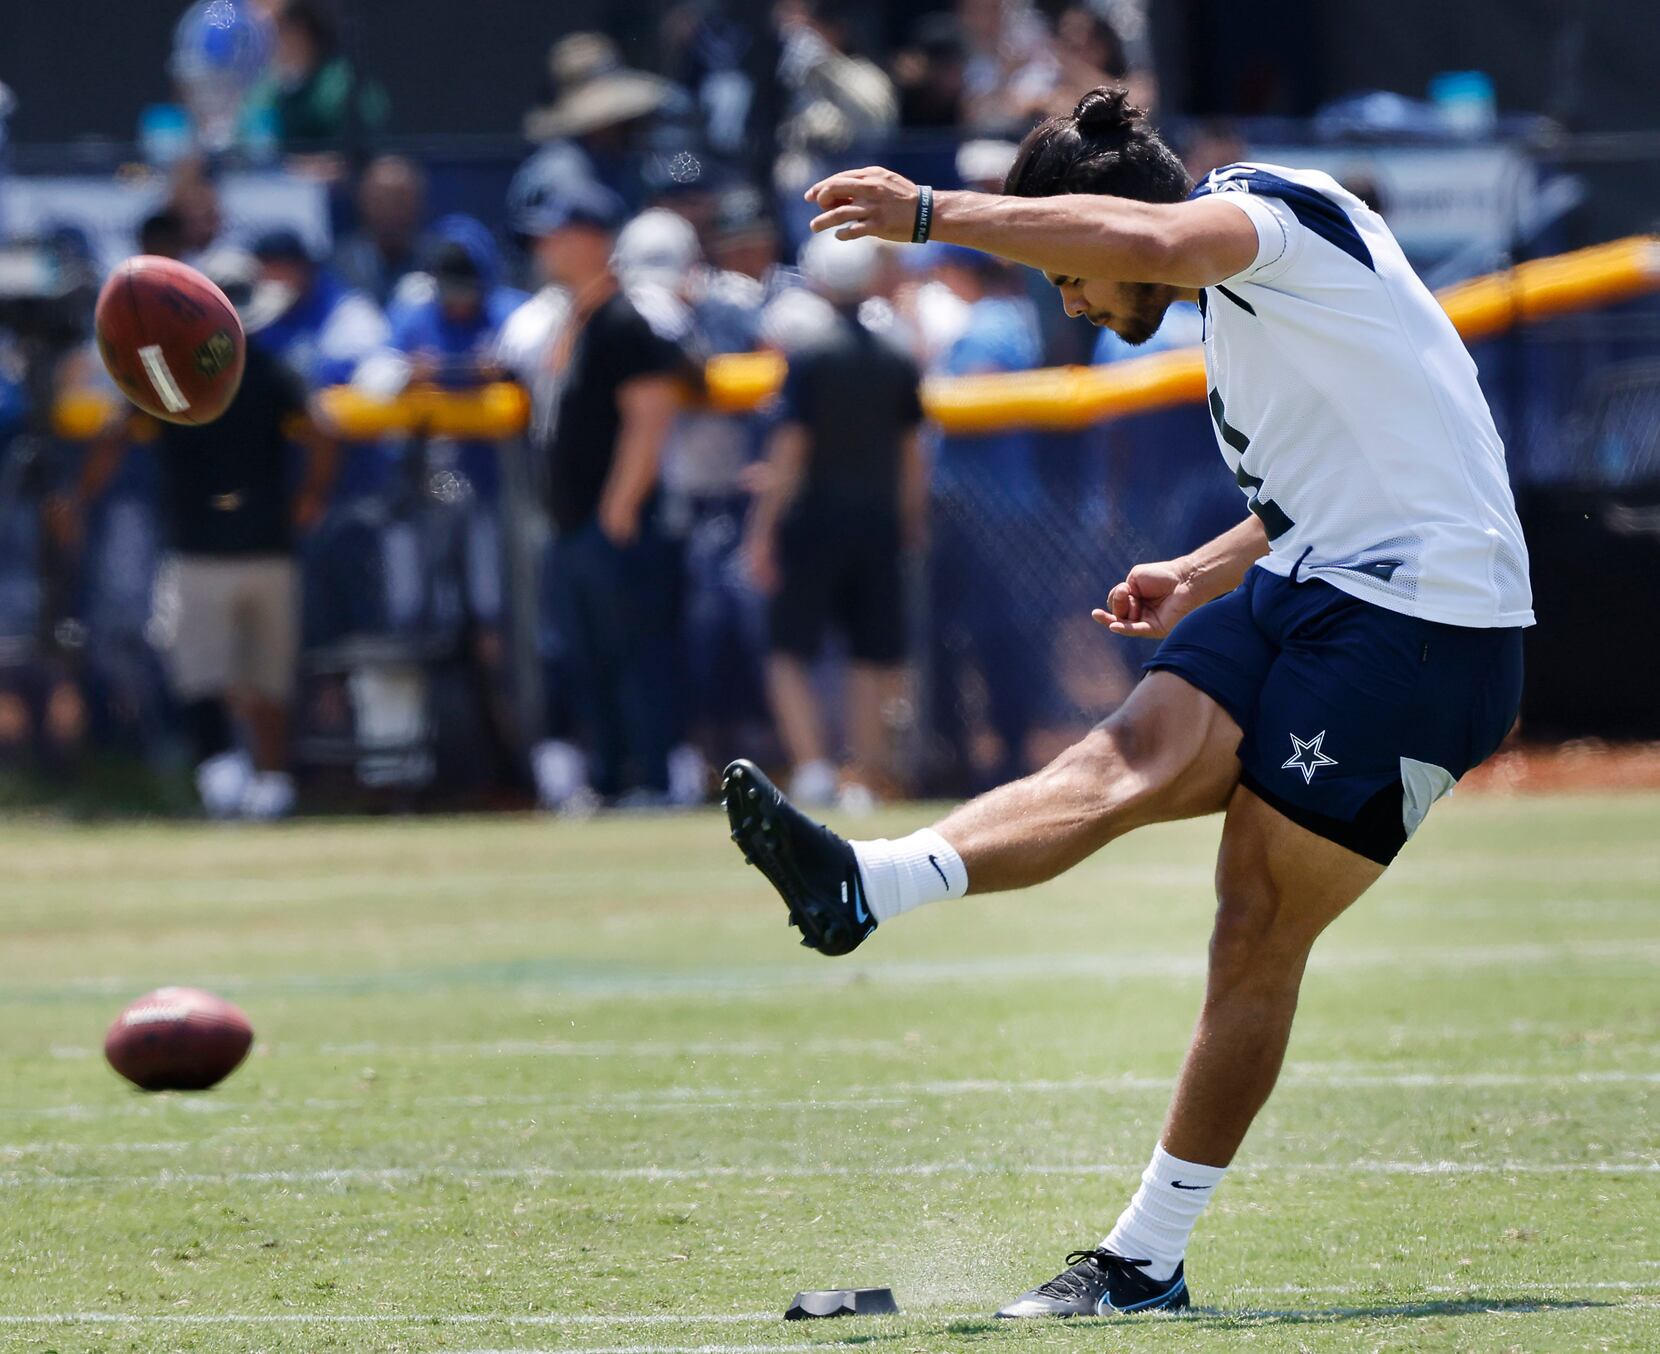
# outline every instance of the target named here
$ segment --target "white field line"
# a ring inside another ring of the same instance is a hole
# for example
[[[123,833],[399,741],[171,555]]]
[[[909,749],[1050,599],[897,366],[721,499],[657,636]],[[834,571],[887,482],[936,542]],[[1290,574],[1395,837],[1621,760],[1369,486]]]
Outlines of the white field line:
[[[913,986],[932,983],[1044,980],[1063,978],[1159,979],[1203,976],[1206,965],[1201,948],[1188,955],[1146,951],[1110,955],[1036,954],[980,959],[915,960],[801,968],[795,965],[619,976],[562,972],[506,978],[488,972],[469,980],[464,969],[436,975],[426,970],[400,970],[369,981],[355,975],[279,975],[252,981],[241,975],[203,976],[196,981],[229,996],[398,991],[427,992],[434,982],[489,984],[499,995],[526,992],[598,999],[627,998],[635,1000],[740,997],[806,989],[834,990],[877,982]],[[1439,972],[1546,966],[1558,969],[1566,961],[1650,964],[1660,962],[1660,939],[1610,939],[1457,947],[1437,946],[1339,949],[1315,954],[1310,972],[1411,970]],[[95,996],[139,990],[147,980],[142,978],[106,978],[19,991],[16,995]]]
[[[448,1040],[409,1042],[366,1040],[308,1045],[281,1040],[261,1046],[266,1056],[378,1057],[382,1056],[612,1058],[636,1060],[696,1058],[722,1056],[759,1057],[778,1055],[865,1055],[921,1047],[919,1040],[863,1038],[753,1039],[726,1040],[606,1040],[514,1039]],[[49,1055],[58,1060],[79,1060],[101,1055],[102,1049],[91,1045],[52,1045]]]
[[[198,1149],[200,1144],[181,1141],[142,1143],[128,1142],[87,1143],[56,1141],[38,1141],[24,1144],[0,1144],[0,1161],[15,1160],[25,1157],[42,1155],[55,1156],[73,1153],[100,1153],[106,1151],[114,1153],[171,1154]]]
[[[433,1181],[503,1181],[542,1182],[586,1180],[668,1182],[722,1179],[768,1183],[780,1180],[864,1178],[934,1178],[954,1176],[1080,1177],[1118,1175],[1138,1169],[1140,1162],[998,1164],[967,1161],[948,1161],[846,1166],[746,1165],[599,1167],[471,1167],[445,1163],[422,1167],[357,1167],[280,1169],[248,1171],[64,1175],[0,1173],[0,1189],[99,1187],[175,1188],[181,1186],[288,1185],[394,1185]],[[1623,1162],[1540,1162],[1518,1161],[1482,1162],[1382,1160],[1351,1162],[1268,1162],[1235,1167],[1236,1173],[1246,1175],[1349,1174],[1395,1176],[1639,1175],[1660,1173],[1660,1159]]]
[[[0,1316],[0,1325],[178,1325],[182,1326],[251,1325],[393,1325],[417,1323],[456,1326],[598,1327],[603,1328],[651,1327],[663,1325],[715,1326],[780,1321],[781,1312],[697,1314],[653,1313],[648,1314],[552,1313],[275,1313],[264,1314],[188,1313],[134,1314],[87,1312],[81,1313]]]
[[[835,1340],[789,1343],[736,1344],[724,1343],[689,1345],[636,1344],[600,1346],[576,1346],[540,1351],[515,1349],[466,1351],[462,1354],[797,1354],[820,1349],[851,1349],[864,1347],[867,1341],[858,1339],[846,1341]]]
[[[687,1041],[649,1040],[638,1041],[490,1040],[401,1044],[370,1041],[319,1045],[316,1051],[324,1055],[365,1056],[428,1054],[439,1056],[523,1056],[670,1059],[720,1056],[757,1057],[778,1054],[862,1054],[906,1048],[903,1039],[759,1039]]]
[[[422,1107],[471,1108],[540,1108],[565,1112],[703,1112],[868,1110],[903,1106],[918,1098],[957,1098],[980,1095],[1168,1093],[1174,1084],[1171,1078],[1127,1075],[1116,1077],[1056,1079],[984,1079],[909,1081],[850,1088],[844,1095],[772,1097],[755,1091],[684,1089],[587,1095],[536,1094],[420,1096]],[[1593,1071],[1574,1073],[1324,1073],[1291,1071],[1279,1079],[1278,1090],[1358,1090],[1501,1089],[1534,1088],[1564,1090],[1603,1085],[1660,1085],[1660,1071]],[[131,1103],[75,1103],[53,1106],[0,1106],[0,1117],[58,1118],[76,1120],[131,1114]],[[214,1099],[158,1101],[157,1105],[185,1107],[198,1114],[270,1113],[285,1103]],[[353,1098],[311,1097],[297,1103],[306,1110],[385,1110],[400,1102],[369,1093]],[[133,1145],[124,1150],[180,1150],[184,1144]],[[12,1148],[0,1145],[0,1158],[10,1151],[40,1151],[39,1144]]]
[[[465,1312],[289,1313],[170,1313],[138,1314],[89,1311],[35,1314],[0,1314],[0,1327],[115,1326],[392,1326],[415,1324],[461,1327],[591,1328],[604,1329],[653,1328],[663,1326],[737,1326],[779,1323],[780,1311],[736,1313],[487,1313]],[[1496,1293],[1525,1293],[1547,1298],[1553,1294],[1587,1292],[1660,1293],[1660,1281],[1472,1281],[1462,1284],[1409,1285],[1392,1294],[1397,1302],[1408,1301],[1413,1293],[1439,1297],[1467,1295],[1472,1301]],[[1390,1296],[1374,1285],[1348,1283],[1327,1285],[1237,1285],[1221,1291],[1223,1301],[1244,1297],[1328,1298],[1359,1295]],[[944,1310],[925,1307],[901,1314],[916,1321],[941,1322],[976,1319],[989,1315],[989,1309]]]

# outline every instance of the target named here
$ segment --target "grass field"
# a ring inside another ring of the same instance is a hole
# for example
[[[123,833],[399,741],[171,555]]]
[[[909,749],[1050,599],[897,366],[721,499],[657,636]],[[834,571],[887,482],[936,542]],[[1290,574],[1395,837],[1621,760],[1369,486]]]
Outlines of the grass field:
[[[1123,1325],[996,1323],[987,1314],[1110,1225],[1150,1148],[1198,999],[1216,823],[1147,831],[1035,894],[939,906],[895,924],[846,961],[799,950],[759,877],[741,868],[716,815],[581,823],[497,820],[324,823],[272,829],[0,827],[7,877],[0,1013],[0,1349],[773,1351],[856,1347],[869,1350],[1660,1350],[1660,797],[1465,799],[1440,808],[1398,867],[1317,948],[1285,1079],[1198,1235],[1188,1264],[1199,1312]],[[205,984],[242,1003],[261,1034],[253,1057],[214,1094],[149,1097],[125,1089],[98,1055],[103,1028],[129,997],[166,981]],[[891,1283],[907,1315],[884,1321],[784,1324],[777,1318],[797,1288]],[[922,821],[920,809],[882,818],[887,834]]]

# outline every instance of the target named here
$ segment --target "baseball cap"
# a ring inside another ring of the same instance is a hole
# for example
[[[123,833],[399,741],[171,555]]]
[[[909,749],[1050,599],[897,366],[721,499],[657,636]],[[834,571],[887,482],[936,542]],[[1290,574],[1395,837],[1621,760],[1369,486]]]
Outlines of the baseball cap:
[[[861,300],[869,295],[877,277],[879,267],[889,247],[882,241],[868,236],[849,240],[838,239],[831,231],[813,235],[802,247],[799,260],[802,273],[814,290],[834,301],[845,302]]]
[[[291,227],[277,227],[264,230],[255,237],[250,251],[259,262],[289,262],[310,263],[314,262],[312,255],[298,231]]]
[[[678,285],[701,256],[695,229],[683,216],[663,208],[653,208],[641,213],[626,225],[617,236],[612,261],[614,269],[626,282],[647,282],[672,288]]]
[[[550,186],[549,191],[524,203],[515,215],[514,228],[524,235],[543,235],[571,226],[587,226],[607,231],[616,231],[628,217],[627,205],[616,193],[593,179]]]

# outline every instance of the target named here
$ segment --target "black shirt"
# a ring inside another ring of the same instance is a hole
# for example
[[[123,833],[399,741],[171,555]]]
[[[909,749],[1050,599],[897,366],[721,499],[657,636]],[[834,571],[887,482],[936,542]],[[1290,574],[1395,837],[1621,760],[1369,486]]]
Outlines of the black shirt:
[[[173,549],[186,554],[237,555],[288,554],[292,548],[288,479],[288,447],[282,430],[286,419],[305,410],[305,394],[297,376],[279,361],[250,342],[240,389],[223,415],[212,423],[197,425],[161,423],[158,444]]]
[[[897,346],[844,315],[830,334],[792,355],[782,394],[783,417],[806,428],[810,444],[806,481],[794,507],[800,513],[825,508],[896,514],[903,440],[923,420],[919,371],[913,360]]]
[[[567,532],[593,519],[612,466],[621,421],[618,403],[618,388],[637,377],[685,373],[689,360],[679,345],[659,333],[620,290],[597,307],[585,321],[575,343],[560,393],[550,452],[549,505],[556,526]]]

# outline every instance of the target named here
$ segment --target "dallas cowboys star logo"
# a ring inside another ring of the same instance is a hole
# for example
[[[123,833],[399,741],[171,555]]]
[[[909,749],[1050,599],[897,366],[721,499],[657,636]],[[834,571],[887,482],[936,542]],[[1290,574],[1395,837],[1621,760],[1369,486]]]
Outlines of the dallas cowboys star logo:
[[[1315,772],[1319,767],[1337,765],[1337,761],[1324,753],[1322,745],[1327,732],[1323,730],[1309,740],[1300,739],[1294,734],[1290,735],[1294,750],[1292,755],[1282,765],[1281,769],[1296,769],[1301,771],[1307,783],[1311,783]]]

